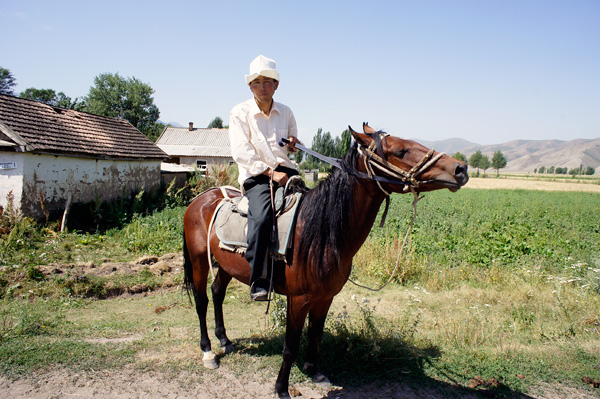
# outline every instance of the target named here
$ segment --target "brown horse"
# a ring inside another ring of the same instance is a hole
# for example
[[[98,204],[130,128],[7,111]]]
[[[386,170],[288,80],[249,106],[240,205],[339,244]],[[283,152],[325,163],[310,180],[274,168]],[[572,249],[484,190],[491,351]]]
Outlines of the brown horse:
[[[313,381],[327,383],[327,379],[319,369],[317,359],[326,317],[334,296],[338,294],[350,276],[353,258],[369,234],[382,202],[393,192],[422,192],[446,188],[455,192],[468,181],[466,164],[443,154],[439,154],[413,141],[398,138],[374,130],[363,123],[364,134],[351,131],[355,142],[341,162],[341,168],[333,170],[329,177],[303,196],[295,229],[293,253],[286,263],[280,262],[275,266],[274,285],[277,292],[287,296],[287,325],[283,353],[283,360],[275,385],[278,398],[289,398],[288,387],[290,370],[298,354],[301,335],[305,320],[308,314],[308,345],[304,371],[313,377]],[[204,352],[204,365],[210,368],[218,367],[207,332],[206,316],[208,301],[206,289],[210,264],[208,256],[212,255],[219,266],[212,288],[215,317],[215,333],[226,353],[233,351],[233,345],[228,338],[224,327],[222,306],[228,283],[234,278],[248,285],[251,269],[242,254],[221,250],[215,231],[209,231],[211,218],[223,196],[221,189],[211,189],[196,198],[189,206],[184,216],[184,254],[185,284],[193,290],[201,331],[201,348]],[[240,195],[236,191],[228,190],[228,196]]]

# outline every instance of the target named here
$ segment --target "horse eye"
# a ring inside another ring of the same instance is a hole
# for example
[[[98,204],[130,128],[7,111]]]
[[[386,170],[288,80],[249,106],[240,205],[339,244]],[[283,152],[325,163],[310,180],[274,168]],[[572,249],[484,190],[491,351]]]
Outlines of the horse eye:
[[[394,155],[399,158],[403,158],[405,156],[408,151],[408,149],[401,149],[403,150],[396,151]]]

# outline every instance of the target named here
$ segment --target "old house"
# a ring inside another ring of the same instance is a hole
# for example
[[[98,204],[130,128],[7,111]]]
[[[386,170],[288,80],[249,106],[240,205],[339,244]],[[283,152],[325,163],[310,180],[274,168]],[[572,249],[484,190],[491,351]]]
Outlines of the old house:
[[[194,128],[191,122],[188,128],[167,126],[157,140],[156,145],[171,157],[168,162],[181,165],[186,167],[192,171],[196,169],[202,172],[209,171],[214,167],[220,165],[228,165],[234,162],[231,154],[228,129],[206,128]]]
[[[40,219],[46,214],[55,214],[63,211],[69,197],[75,202],[87,202],[97,200],[110,200],[144,190],[148,191],[158,188],[161,182],[160,162],[168,157],[165,153],[127,121],[122,119],[103,117],[82,112],[54,107],[38,102],[0,94],[0,205],[6,207],[9,195],[12,191],[14,207],[25,215]]]

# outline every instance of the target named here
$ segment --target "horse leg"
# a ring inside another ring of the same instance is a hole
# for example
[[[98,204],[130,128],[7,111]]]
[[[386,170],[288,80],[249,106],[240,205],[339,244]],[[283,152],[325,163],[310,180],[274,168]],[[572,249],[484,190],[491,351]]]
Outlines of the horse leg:
[[[330,387],[330,380],[322,373],[318,366],[318,359],[321,341],[323,334],[324,326],[328,311],[333,299],[329,300],[316,305],[309,313],[309,322],[307,334],[308,336],[308,345],[306,358],[303,371],[312,377],[312,381],[316,384],[322,387]]]
[[[218,368],[218,365],[215,354],[211,351],[211,343],[208,334],[207,323],[206,318],[207,314],[208,302],[209,301],[206,290],[207,282],[205,277],[199,281],[195,281],[194,299],[195,299],[196,310],[199,320],[201,335],[200,345],[203,352],[203,362],[204,366],[210,369],[214,369]]]
[[[308,311],[306,307],[306,299],[303,297],[288,297],[288,304],[285,339],[284,343],[282,364],[276,381],[275,388],[278,398],[283,399],[291,399],[288,391],[289,385],[289,377],[291,369],[298,355],[302,331]]]
[[[200,345],[203,352],[203,360],[204,366],[210,369],[215,369],[219,367],[215,356],[211,349],[211,344],[208,333],[206,317],[208,304],[207,287],[208,270],[209,266],[205,253],[200,253],[193,257],[188,250],[184,233],[184,246],[183,244],[185,277],[186,281],[193,284],[193,292],[196,312],[198,316],[201,334]]]
[[[224,323],[223,310],[223,304],[226,293],[227,287],[232,278],[232,277],[220,268],[211,287],[213,299],[215,319],[215,335],[219,340],[222,348],[224,348],[226,354],[234,351],[234,347],[232,343],[227,337]]]

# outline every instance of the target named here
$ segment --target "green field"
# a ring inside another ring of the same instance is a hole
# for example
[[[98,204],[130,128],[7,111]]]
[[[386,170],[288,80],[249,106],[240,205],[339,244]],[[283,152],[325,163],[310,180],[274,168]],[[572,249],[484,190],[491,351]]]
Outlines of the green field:
[[[502,268],[526,269],[567,276],[584,280],[588,277],[588,267],[596,268],[600,267],[600,195],[577,192],[548,192],[517,190],[474,190],[464,189],[456,193],[441,191],[426,194],[418,204],[418,216],[410,234],[407,262],[425,264],[436,271],[456,268],[477,269]],[[385,229],[373,228],[369,244],[382,249],[379,256],[386,259],[385,252],[390,253],[397,237],[403,238],[412,218],[411,196],[394,196]],[[375,275],[380,267],[370,272]],[[372,269],[367,261],[366,270]]]

